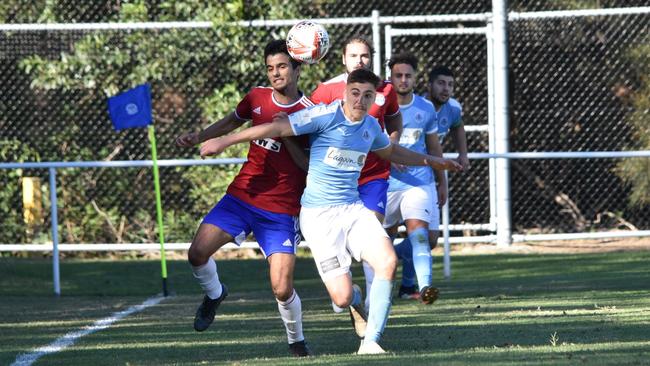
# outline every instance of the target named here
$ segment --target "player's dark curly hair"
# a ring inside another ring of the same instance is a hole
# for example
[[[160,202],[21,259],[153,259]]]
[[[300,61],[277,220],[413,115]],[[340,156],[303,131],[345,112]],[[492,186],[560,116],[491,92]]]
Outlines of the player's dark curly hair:
[[[371,56],[374,55],[375,50],[374,49],[369,39],[362,35],[357,34],[348,38],[344,41],[342,49],[343,55],[345,55],[347,46],[348,45],[352,43],[358,42],[363,44],[367,46],[369,50]]]
[[[292,58],[289,54],[285,40],[272,40],[265,46],[264,53],[264,61],[266,62],[267,57],[272,55],[281,54],[279,53],[285,54],[289,57],[292,67],[295,69],[301,65],[301,63]]]
[[[381,80],[378,76],[371,71],[363,68],[360,68],[349,73],[347,80],[347,84],[356,83],[369,83],[375,86],[375,88],[378,86]]]
[[[446,66],[437,66],[432,69],[429,74],[429,83],[431,83],[439,76],[449,76],[453,78],[455,78],[454,74],[450,68]]]
[[[409,52],[402,52],[392,56],[392,57],[387,64],[390,69],[397,64],[407,64],[411,66],[415,70],[417,70],[418,64],[418,60],[416,56]]]

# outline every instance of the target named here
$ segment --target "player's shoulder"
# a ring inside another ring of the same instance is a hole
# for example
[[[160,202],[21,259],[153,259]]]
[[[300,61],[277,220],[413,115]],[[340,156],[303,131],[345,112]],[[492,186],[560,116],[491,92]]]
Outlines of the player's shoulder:
[[[302,105],[303,107],[308,108],[316,105],[310,98],[303,94],[299,100],[298,103]]]
[[[251,97],[269,97],[272,95],[273,89],[270,87],[258,86],[254,86],[256,87],[251,88],[248,94]]]
[[[460,102],[454,98],[450,98],[448,102],[450,107],[457,109],[462,110],[462,106]]]
[[[376,90],[381,93],[385,95],[387,95],[392,94],[390,93],[396,94],[393,84],[388,80],[383,80],[377,88]]]
[[[330,79],[325,81],[320,84],[324,87],[332,87],[341,83],[345,84],[347,80],[347,76],[346,72],[336,76]]]
[[[414,95],[414,101],[419,107],[423,109],[430,110],[435,113],[435,108],[432,102],[426,98],[422,96],[415,94]]]
[[[309,114],[312,119],[328,116],[332,115],[336,113],[340,106],[340,101],[337,100],[329,104],[320,103],[322,104],[313,105],[309,107]]]

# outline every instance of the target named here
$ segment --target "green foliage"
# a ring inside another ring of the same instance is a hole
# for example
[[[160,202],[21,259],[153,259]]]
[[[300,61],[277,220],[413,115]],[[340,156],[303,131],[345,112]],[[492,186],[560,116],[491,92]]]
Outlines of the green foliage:
[[[5,243],[20,243],[27,239],[26,236],[25,224],[23,221],[22,191],[21,178],[27,174],[24,169],[0,169],[0,184],[2,188],[0,192],[0,242]],[[35,150],[16,140],[0,140],[0,161],[9,162],[36,162],[40,161],[40,156]]]
[[[631,64],[637,68],[636,72],[639,76],[640,84],[638,88],[632,95],[631,100],[634,107],[634,112],[629,115],[627,119],[634,132],[634,142],[629,149],[650,150],[650,76],[650,46],[648,42],[631,50],[629,54],[632,61]],[[616,172],[625,182],[631,185],[632,189],[629,198],[630,203],[635,206],[640,206],[650,204],[650,159],[646,158],[636,159],[627,159],[623,160],[617,165]]]
[[[56,151],[43,152],[46,160],[59,160],[63,157],[71,157],[75,160],[97,160],[98,155],[107,159],[141,159],[147,157],[133,154],[132,145],[147,144],[145,135],[138,131],[121,131],[119,139],[105,137],[109,132],[108,127],[89,126],[90,121],[106,121],[104,102],[106,97],[144,82],[152,84],[157,131],[162,134],[197,129],[220,119],[232,110],[251,86],[244,80],[259,80],[265,73],[260,50],[269,39],[285,37],[285,30],[242,27],[235,23],[240,20],[271,18],[297,18],[300,2],[285,3],[279,0],[232,0],[213,2],[198,0],[165,0],[154,3],[143,0],[106,3],[97,20],[116,22],[165,21],[211,21],[212,29],[145,30],[88,32],[75,39],[73,47],[56,57],[34,54],[19,60],[19,67],[31,80],[31,86],[35,93],[50,93],[60,106],[50,118],[58,129],[49,138]],[[64,242],[157,242],[150,170],[130,169],[72,169],[59,172],[60,236]],[[239,164],[223,167],[197,167],[162,171],[174,183],[162,186],[167,241],[188,241],[195,229],[197,221],[223,194],[227,186],[239,170]],[[71,3],[48,0],[35,3],[16,0],[0,4],[0,19],[17,19],[14,13],[21,13],[21,20],[27,22],[67,21],[72,18],[81,20],[93,3],[80,3],[70,8]],[[301,84],[308,93],[325,75],[325,65],[305,67]],[[244,157],[248,147],[242,144],[227,150],[221,157]],[[187,211],[187,204],[165,199],[167,195],[183,196],[192,202],[193,208]],[[161,158],[172,149],[170,141],[160,140],[159,147]],[[92,138],[80,139],[90,128],[98,131]],[[201,107],[201,115],[192,114],[188,105]],[[80,114],[80,110],[92,112]]]

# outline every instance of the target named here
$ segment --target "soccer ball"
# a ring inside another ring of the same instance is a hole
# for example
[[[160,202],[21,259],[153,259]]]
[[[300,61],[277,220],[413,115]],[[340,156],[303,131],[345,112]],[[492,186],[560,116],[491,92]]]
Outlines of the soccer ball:
[[[286,39],[287,48],[289,53],[292,58],[300,62],[308,64],[314,64],[323,58],[329,49],[330,45],[329,36],[327,32],[323,26],[312,21],[301,21],[292,27],[289,32]]]

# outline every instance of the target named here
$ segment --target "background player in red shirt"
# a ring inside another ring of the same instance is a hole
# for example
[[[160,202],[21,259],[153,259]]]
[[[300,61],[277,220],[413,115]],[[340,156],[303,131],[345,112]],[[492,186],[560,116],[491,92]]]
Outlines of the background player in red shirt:
[[[233,241],[240,244],[252,230],[270,266],[270,281],[287,334],[290,352],[297,356],[309,356],[309,351],[305,344],[302,329],[302,311],[300,299],[293,286],[296,247],[300,240],[297,217],[300,209],[300,197],[305,187],[306,171],[306,161],[301,162],[302,168],[293,160],[288,150],[305,148],[307,141],[278,138],[251,141],[246,162],[227,190],[226,194],[204,218],[196,233],[188,252],[188,258],[194,275],[205,292],[204,298],[196,313],[194,324],[195,330],[202,331],[208,328],[214,319],[216,310],[228,293],[227,287],[220,282],[215,261],[211,256],[224,245]],[[267,44],[264,51],[267,74],[271,87],[255,87],[245,96],[234,111],[202,131],[183,134],[176,139],[177,146],[189,147],[228,133],[250,120],[253,126],[272,122],[274,115],[280,112],[292,113],[314,104],[298,90],[297,83],[300,73],[300,64],[290,58],[284,40],[277,40]]]
[[[346,72],[320,84],[312,94],[311,98],[314,103],[323,103],[328,104],[337,99],[343,99],[346,85],[347,75],[354,70],[362,68],[370,70],[374,51],[369,40],[360,35],[354,35],[346,40],[343,45],[342,61],[346,69]],[[373,211],[377,217],[379,221],[383,223],[387,199],[388,179],[390,172],[390,162],[380,158],[374,153],[370,152],[359,179],[359,193],[364,206]],[[367,113],[376,118],[383,129],[387,131],[391,142],[398,144],[402,130],[402,118],[395,90],[392,84],[384,81],[378,85],[375,100]],[[373,273],[369,265],[364,261],[364,271],[366,278],[366,294],[370,293],[370,285],[372,281]],[[335,311],[343,311],[334,307]]]

